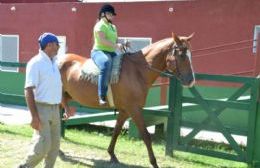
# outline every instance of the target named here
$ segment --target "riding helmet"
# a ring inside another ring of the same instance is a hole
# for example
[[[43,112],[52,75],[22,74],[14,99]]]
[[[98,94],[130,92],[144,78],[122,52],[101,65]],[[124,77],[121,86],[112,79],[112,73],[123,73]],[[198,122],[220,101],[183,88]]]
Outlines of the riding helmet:
[[[109,12],[113,14],[114,15],[116,15],[115,10],[113,6],[109,4],[106,4],[102,6],[99,13],[99,15],[100,17],[102,13]]]

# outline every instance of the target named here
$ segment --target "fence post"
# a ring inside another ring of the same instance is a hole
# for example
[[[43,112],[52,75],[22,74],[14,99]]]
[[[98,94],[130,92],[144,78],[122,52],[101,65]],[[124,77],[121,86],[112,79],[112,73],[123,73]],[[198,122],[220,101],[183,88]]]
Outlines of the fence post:
[[[167,102],[166,98],[167,96],[167,85],[166,87],[165,83],[168,82],[168,78],[164,77],[161,77],[161,81],[159,81],[163,84],[160,86],[160,105],[165,105]]]
[[[166,155],[171,156],[173,156],[173,150],[174,148],[177,144],[180,137],[180,121],[181,117],[182,99],[181,101],[182,95],[182,87],[179,81],[175,77],[170,79],[169,96],[169,98],[168,109],[170,113],[169,114],[167,124],[166,144]]]
[[[250,163],[248,163],[254,167],[260,167],[260,95],[260,73],[260,32],[257,36],[256,56],[255,58],[254,69],[254,76],[259,76],[257,77],[256,92],[257,92],[256,99],[256,116],[254,126],[255,126],[253,144],[249,145],[252,146],[253,150],[252,152],[252,156],[248,155],[251,156],[248,158]]]
[[[257,78],[256,91],[255,89],[257,95],[256,96],[256,100],[255,100],[257,104],[256,111],[255,128],[255,132],[253,148],[253,159],[251,163],[253,166],[257,168],[260,167],[260,77]]]

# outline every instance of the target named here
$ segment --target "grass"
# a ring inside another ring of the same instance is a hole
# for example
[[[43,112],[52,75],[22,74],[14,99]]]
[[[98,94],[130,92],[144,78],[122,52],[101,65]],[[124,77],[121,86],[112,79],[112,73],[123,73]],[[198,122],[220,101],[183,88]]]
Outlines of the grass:
[[[100,129],[100,127],[86,126],[86,129],[71,128],[66,131],[66,138],[61,141],[61,152],[56,163],[55,168],[86,168],[90,167],[101,168],[127,168],[131,167],[136,168],[144,168],[151,167],[149,161],[146,149],[142,141],[134,139],[130,139],[124,134],[119,137],[115,152],[121,162],[120,164],[111,164],[109,161],[109,156],[106,151],[111,138],[111,130],[104,129]],[[153,147],[159,166],[163,168],[245,168],[248,166],[243,163],[225,160],[199,155],[183,152],[176,151],[173,158],[165,156],[165,147],[164,140],[160,138],[156,138],[153,143]],[[0,167],[12,168],[19,164],[25,156],[28,150],[32,133],[32,129],[28,125],[22,126],[12,126],[0,124]]]

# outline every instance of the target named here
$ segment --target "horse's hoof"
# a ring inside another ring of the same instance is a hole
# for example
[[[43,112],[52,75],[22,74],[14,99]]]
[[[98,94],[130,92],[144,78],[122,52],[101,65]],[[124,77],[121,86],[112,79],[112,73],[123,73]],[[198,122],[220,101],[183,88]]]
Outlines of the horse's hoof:
[[[153,168],[158,168],[160,167],[156,164],[152,164]]]
[[[119,163],[119,160],[115,157],[113,158],[111,158],[110,161],[111,163],[115,164]]]

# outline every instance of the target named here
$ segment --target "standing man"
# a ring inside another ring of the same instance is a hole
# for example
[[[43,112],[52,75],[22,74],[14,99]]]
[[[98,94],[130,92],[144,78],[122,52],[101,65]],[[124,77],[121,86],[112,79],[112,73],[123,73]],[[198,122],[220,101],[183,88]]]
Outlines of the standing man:
[[[28,154],[23,164],[20,165],[19,168],[33,168],[40,162],[44,159],[44,168],[53,168],[57,157],[59,152],[60,142],[60,120],[59,105],[62,99],[62,85],[60,73],[58,67],[54,58],[57,54],[59,49],[59,42],[57,38],[54,34],[50,33],[43,33],[39,38],[39,42],[40,48],[39,53],[30,60],[27,65],[26,70],[25,93],[26,102],[32,117],[31,126],[34,130],[33,141],[30,152]]]

